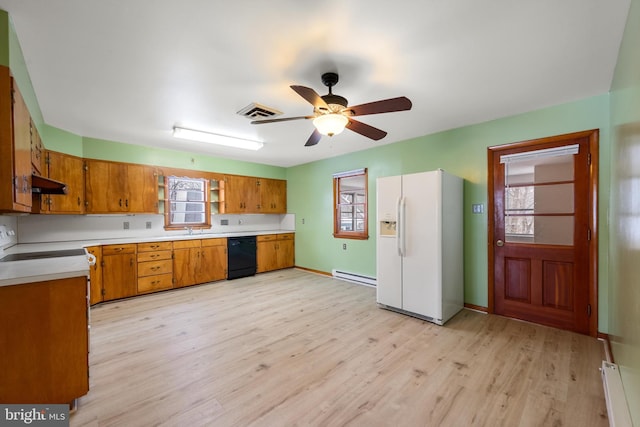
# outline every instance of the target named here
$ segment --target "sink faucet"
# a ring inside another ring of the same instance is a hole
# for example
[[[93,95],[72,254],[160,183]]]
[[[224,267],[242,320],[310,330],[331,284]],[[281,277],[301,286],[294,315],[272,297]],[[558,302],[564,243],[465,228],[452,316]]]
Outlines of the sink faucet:
[[[191,227],[185,227],[185,228],[188,232],[189,235],[192,235],[193,233],[193,228]]]

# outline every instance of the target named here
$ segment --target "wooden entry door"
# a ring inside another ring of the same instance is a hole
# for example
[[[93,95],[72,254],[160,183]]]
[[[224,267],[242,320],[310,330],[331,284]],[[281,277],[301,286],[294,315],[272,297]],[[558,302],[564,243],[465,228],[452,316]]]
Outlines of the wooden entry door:
[[[598,130],[594,130],[489,148],[489,312],[595,336],[597,332],[597,239],[596,231]]]

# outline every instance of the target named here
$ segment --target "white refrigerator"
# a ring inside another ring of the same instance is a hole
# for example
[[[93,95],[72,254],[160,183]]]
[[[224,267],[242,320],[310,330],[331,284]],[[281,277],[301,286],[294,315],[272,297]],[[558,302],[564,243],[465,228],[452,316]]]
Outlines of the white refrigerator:
[[[376,188],[377,234],[377,301],[380,307],[397,311],[442,325],[463,308],[464,289],[463,284],[463,179],[439,170],[398,176],[378,178]]]

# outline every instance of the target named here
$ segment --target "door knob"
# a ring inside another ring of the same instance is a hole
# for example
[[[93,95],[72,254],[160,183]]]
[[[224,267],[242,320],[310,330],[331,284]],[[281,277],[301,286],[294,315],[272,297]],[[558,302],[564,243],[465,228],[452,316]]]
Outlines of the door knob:
[[[497,240],[496,244],[499,248],[500,247],[504,246],[504,241],[499,239],[500,240]]]

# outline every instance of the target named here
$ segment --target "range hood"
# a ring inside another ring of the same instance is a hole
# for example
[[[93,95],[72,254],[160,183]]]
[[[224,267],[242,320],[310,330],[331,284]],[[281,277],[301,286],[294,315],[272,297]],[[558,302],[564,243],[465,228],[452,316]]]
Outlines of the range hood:
[[[41,194],[67,194],[67,189],[65,184],[59,181],[33,174],[32,177],[32,193]]]

